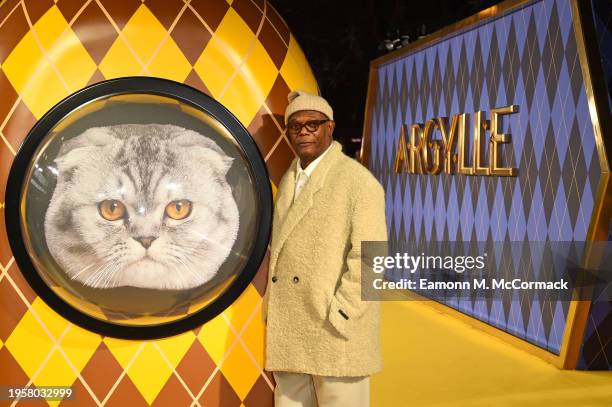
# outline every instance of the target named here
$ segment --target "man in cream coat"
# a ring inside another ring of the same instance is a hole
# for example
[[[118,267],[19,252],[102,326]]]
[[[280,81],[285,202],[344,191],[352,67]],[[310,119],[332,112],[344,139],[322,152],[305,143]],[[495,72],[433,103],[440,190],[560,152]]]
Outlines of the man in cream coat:
[[[265,369],[273,372],[276,381],[275,405],[283,407],[312,406],[369,406],[369,375],[381,370],[379,331],[379,303],[361,300],[361,242],[387,240],[383,188],[365,167],[342,153],[342,146],[331,138],[334,129],[333,110],[324,98],[299,91],[289,93],[289,103],[285,115],[286,133],[298,156],[280,181],[274,215],[268,281],[263,310],[267,328]]]

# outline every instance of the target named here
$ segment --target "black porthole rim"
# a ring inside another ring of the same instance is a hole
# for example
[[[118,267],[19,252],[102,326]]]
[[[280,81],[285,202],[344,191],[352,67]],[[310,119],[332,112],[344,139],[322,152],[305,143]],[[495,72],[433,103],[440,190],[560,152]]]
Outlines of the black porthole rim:
[[[5,222],[9,243],[15,260],[27,282],[42,300],[63,317],[81,327],[101,335],[125,339],[141,340],[161,338],[176,335],[196,328],[220,314],[242,294],[257,272],[266,253],[271,231],[272,209],[272,192],[264,159],[248,131],[232,113],[216,100],[194,88],[182,83],[160,78],[136,76],[113,79],[93,84],[70,95],[51,108],[32,128],[22,143],[12,163],[6,185],[5,202]],[[234,137],[248,160],[258,196],[259,208],[257,216],[255,240],[247,263],[229,287],[211,303],[193,314],[172,322],[147,326],[128,326],[101,320],[86,314],[73,307],[56,294],[44,281],[35,268],[26,248],[20,224],[20,206],[22,189],[27,169],[40,143],[52,128],[69,113],[87,103],[103,97],[114,96],[122,94],[146,94],[164,96],[192,105],[209,114],[225,126]]]

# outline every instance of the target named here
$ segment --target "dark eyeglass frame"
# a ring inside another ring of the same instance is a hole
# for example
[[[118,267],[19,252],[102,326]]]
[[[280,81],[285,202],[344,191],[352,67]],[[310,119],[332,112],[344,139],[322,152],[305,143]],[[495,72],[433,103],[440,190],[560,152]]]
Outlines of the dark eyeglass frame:
[[[287,133],[293,135],[299,134],[304,126],[310,132],[316,132],[322,124],[330,121],[330,119],[322,119],[318,120],[310,120],[303,123],[291,122],[287,124]],[[293,124],[295,127],[291,128]]]

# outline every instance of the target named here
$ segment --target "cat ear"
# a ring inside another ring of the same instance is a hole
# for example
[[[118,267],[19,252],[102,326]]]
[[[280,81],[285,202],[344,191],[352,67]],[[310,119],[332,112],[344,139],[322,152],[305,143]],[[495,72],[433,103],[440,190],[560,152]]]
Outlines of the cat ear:
[[[194,131],[190,130],[181,129],[182,131],[178,134],[174,140],[174,144],[180,147],[188,148],[190,153],[196,155],[197,158],[210,164],[219,171],[221,175],[225,176],[233,163],[234,159],[226,155],[226,153],[212,140]]]
[[[112,144],[117,141],[112,132],[106,128],[100,127],[96,127],[87,130],[78,136],[71,139],[63,144],[55,161],[60,171],[65,171],[77,166],[85,160],[96,160],[96,154],[102,148]]]

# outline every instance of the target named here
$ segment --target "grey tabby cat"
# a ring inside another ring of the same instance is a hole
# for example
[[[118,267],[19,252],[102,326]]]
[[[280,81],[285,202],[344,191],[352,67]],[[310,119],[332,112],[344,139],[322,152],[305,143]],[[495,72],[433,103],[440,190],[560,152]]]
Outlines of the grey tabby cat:
[[[106,288],[125,286],[165,290],[197,287],[211,280],[228,256],[236,239],[239,225],[239,211],[226,177],[233,159],[227,156],[216,143],[196,132],[172,125],[146,124],[129,124],[91,128],[63,145],[55,161],[58,169],[57,185],[46,213],[45,228],[47,243],[53,257],[71,278],[91,287]]]

